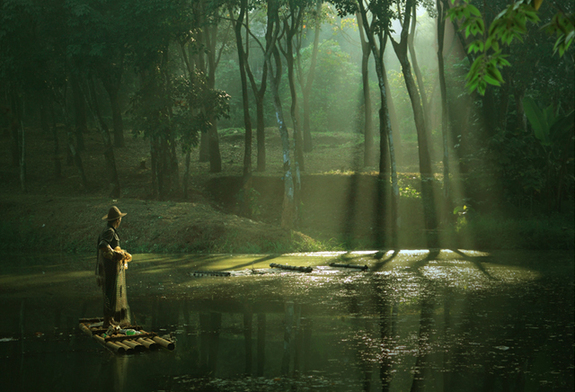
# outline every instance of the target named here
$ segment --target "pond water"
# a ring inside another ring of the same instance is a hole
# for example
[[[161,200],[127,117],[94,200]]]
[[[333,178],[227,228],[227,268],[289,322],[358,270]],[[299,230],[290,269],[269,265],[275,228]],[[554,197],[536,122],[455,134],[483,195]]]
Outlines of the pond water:
[[[10,256],[0,264],[0,298],[3,307],[0,322],[0,384],[5,391],[316,391],[572,391],[574,386],[574,265],[572,252],[507,252],[496,254],[453,250],[433,251],[424,250],[381,253],[321,254],[278,256],[183,256],[137,255],[128,271],[128,295],[134,321],[145,328],[173,338],[177,348],[118,357],[78,330],[78,318],[101,316],[101,300],[92,275],[93,259],[89,256]],[[312,273],[284,272],[269,273],[268,263],[313,266]],[[327,266],[333,261],[369,266],[366,272]],[[197,271],[241,271],[229,277],[193,274]]]

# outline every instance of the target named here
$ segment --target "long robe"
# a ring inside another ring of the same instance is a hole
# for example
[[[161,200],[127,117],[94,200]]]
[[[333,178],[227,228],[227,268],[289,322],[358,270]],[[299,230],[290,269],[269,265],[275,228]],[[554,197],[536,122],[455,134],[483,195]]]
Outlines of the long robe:
[[[116,252],[109,252],[108,245],[112,249],[120,249],[120,240],[115,228],[108,224],[99,236],[98,241],[97,263],[95,272],[100,282],[102,288],[104,301],[103,306],[104,318],[105,322],[110,320],[116,324],[129,324],[131,320],[127,298],[126,281],[126,274],[123,261]]]

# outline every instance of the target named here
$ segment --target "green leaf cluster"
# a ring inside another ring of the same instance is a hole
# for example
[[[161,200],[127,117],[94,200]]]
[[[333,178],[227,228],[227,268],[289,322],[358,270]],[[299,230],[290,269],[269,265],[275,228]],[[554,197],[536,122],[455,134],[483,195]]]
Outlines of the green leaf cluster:
[[[537,10],[541,4],[541,1],[523,0],[515,0],[501,11],[494,19],[486,32],[483,16],[480,11],[466,0],[448,10],[447,14],[452,21],[461,21],[460,30],[465,32],[465,38],[476,37],[467,47],[468,53],[476,55],[467,77],[467,88],[471,91],[476,91],[483,96],[488,85],[499,86],[504,82],[500,70],[511,65],[503,51],[503,46],[509,46],[516,41],[522,42],[528,31],[528,24],[538,24],[540,20]],[[555,33],[557,37],[554,47],[555,52],[559,51],[560,56],[563,56],[575,37],[573,15],[566,15],[563,11],[559,11],[553,17],[552,21],[545,26],[550,33]]]

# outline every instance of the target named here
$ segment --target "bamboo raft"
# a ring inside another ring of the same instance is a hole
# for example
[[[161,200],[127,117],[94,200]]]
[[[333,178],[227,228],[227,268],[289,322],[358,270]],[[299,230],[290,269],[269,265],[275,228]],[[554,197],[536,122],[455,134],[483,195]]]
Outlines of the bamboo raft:
[[[82,331],[93,338],[99,343],[113,352],[117,354],[132,354],[150,350],[156,350],[161,347],[170,350],[175,350],[175,344],[171,341],[162,338],[153,332],[147,332],[138,326],[127,326],[123,330],[133,330],[137,333],[133,335],[128,335],[124,333],[117,332],[109,336],[106,335],[107,329],[101,326],[91,326],[95,324],[102,322],[103,318],[83,318],[79,320],[79,326]]]

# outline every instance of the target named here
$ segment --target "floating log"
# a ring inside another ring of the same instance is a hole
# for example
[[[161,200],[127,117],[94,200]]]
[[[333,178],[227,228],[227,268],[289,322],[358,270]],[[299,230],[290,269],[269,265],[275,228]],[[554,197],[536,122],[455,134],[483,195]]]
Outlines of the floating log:
[[[138,338],[136,341],[150,350],[155,350],[158,348],[158,344],[151,340],[147,338]]]
[[[163,347],[169,350],[174,350],[175,346],[174,343],[166,340],[157,336],[156,335],[153,339],[153,341],[157,343]]]
[[[342,268],[359,269],[363,271],[364,271],[368,270],[368,266],[366,265],[361,266],[361,265],[348,264],[330,263],[329,265],[332,267]]]
[[[231,276],[231,272],[213,271],[194,271],[190,273],[191,276],[195,276],[199,277],[204,276],[218,276],[227,277]]]
[[[112,342],[108,342],[108,343],[112,343],[124,348],[126,354],[133,354],[135,350],[133,348],[121,341],[116,341]]]
[[[80,329],[85,333],[90,336],[92,336],[92,332],[85,324],[81,323],[80,324]]]
[[[110,341],[106,341],[104,338],[99,335],[93,335],[94,340],[95,339],[103,345],[111,349],[115,352],[119,354],[125,354],[126,352],[125,348],[115,343]]]
[[[146,350],[147,348],[141,344],[140,344],[129,339],[125,339],[127,340],[123,340],[122,343],[132,348],[136,352],[141,352]]]
[[[272,268],[276,268],[301,272],[309,273],[313,271],[313,268],[311,267],[296,266],[284,265],[275,263],[271,263],[269,266]]]

